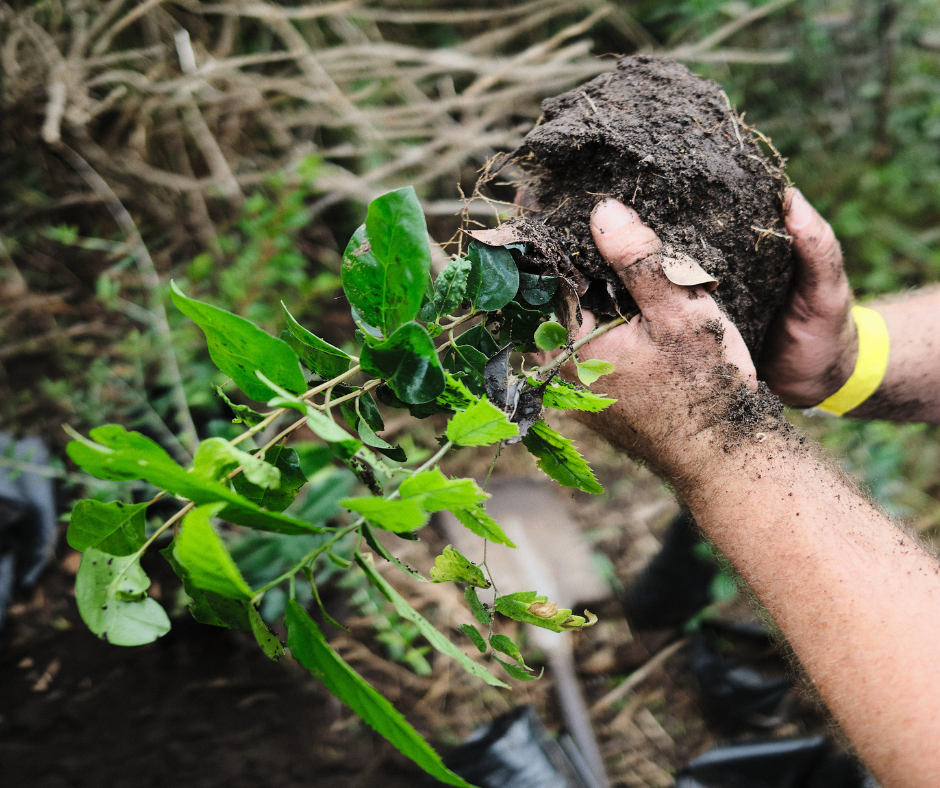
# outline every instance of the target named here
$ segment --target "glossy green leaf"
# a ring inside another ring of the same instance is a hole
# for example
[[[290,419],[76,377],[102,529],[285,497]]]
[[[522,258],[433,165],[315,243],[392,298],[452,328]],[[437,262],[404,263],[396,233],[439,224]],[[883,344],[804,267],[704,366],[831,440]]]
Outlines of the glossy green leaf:
[[[286,610],[286,622],[288,630],[288,645],[294,658],[324,684],[333,695],[347,704],[365,722],[403,754],[435,778],[458,788],[473,788],[467,782],[446,768],[437,754],[387,700],[367,683],[330,647],[317,626],[295,600],[289,600]]]
[[[536,274],[520,273],[520,282],[519,295],[528,303],[535,306],[540,306],[549,302],[556,291],[558,286],[558,278],[553,276],[543,276]]]
[[[490,612],[483,604],[479,598],[476,587],[468,586],[465,590],[465,598],[471,611],[478,622],[485,625],[489,625],[492,621],[492,617]]]
[[[471,266],[467,284],[467,294],[474,308],[479,311],[494,311],[500,309],[512,300],[519,288],[519,273],[518,268],[509,251],[501,247],[489,246],[475,240],[470,243],[468,254]]]
[[[504,683],[497,679],[483,666],[473,661],[445,636],[441,633],[404,599],[375,568],[368,558],[358,554],[356,560],[370,582],[383,593],[401,617],[413,623],[433,647],[442,653],[458,661],[467,672],[493,686],[506,687]]]
[[[479,351],[488,359],[494,355],[499,351],[500,347],[496,340],[482,323],[478,323],[456,338],[456,344],[460,346],[467,346],[472,347]]]
[[[357,429],[360,418],[364,419],[372,430],[377,433],[385,429],[384,422],[372,394],[368,391],[360,394],[358,398],[340,404],[340,409],[347,424],[353,429]],[[357,387],[351,387],[339,385],[334,388],[334,398],[338,398],[361,390]]]
[[[557,322],[549,321],[540,324],[534,333],[534,341],[536,345],[540,350],[549,351],[563,346],[567,341],[567,330]]]
[[[446,432],[447,438],[454,443],[463,446],[481,446],[493,444],[505,439],[518,436],[519,432],[517,425],[510,423],[505,413],[483,398],[470,405],[467,409],[456,414],[448,424]]]
[[[313,334],[296,321],[282,301],[281,303],[287,324],[287,337],[282,337],[292,348],[307,368],[325,380],[329,380],[348,371],[351,359],[349,355]]]
[[[462,258],[456,260],[452,260],[436,278],[433,292],[419,313],[419,319],[425,322],[436,322],[443,316],[453,313],[460,305],[466,294],[468,277],[471,269],[470,259]]]
[[[484,372],[488,358],[482,352],[470,346],[459,344],[448,349],[442,361],[444,368],[462,380],[475,397],[482,396],[486,391]]]
[[[131,556],[116,557],[89,547],[85,552],[76,579],[75,593],[78,609],[83,620],[94,634],[114,645],[133,646],[152,642],[169,631],[170,623],[166,613],[157,601],[147,596],[150,580],[140,566],[139,557]]]
[[[512,343],[514,349],[524,352],[533,352],[538,349],[534,341],[534,335],[541,324],[544,316],[542,312],[527,308],[513,300],[502,309],[501,314],[504,319],[499,335],[499,339],[502,344]]]
[[[478,630],[472,624],[462,624],[457,628],[462,632],[467,635],[477,648],[481,654],[486,652],[487,649],[486,642]]]
[[[430,247],[424,215],[413,187],[406,187],[384,194],[370,203],[365,224],[356,231],[344,252],[341,272],[343,288],[351,304],[368,323],[381,329],[385,336],[389,336],[402,325],[414,319],[421,306],[430,269]]]
[[[490,584],[486,579],[481,568],[448,545],[435,560],[435,565],[430,571],[431,582],[437,583],[454,581],[481,588],[489,588]]]
[[[517,645],[507,636],[503,634],[492,634],[489,639],[490,646],[495,650],[507,655],[524,666],[525,661]]]
[[[569,383],[555,379],[545,388],[543,396],[543,405],[560,410],[576,410],[588,412],[600,412],[616,402],[616,399],[609,398],[586,389],[580,389]]]
[[[488,496],[473,479],[447,479],[439,468],[435,467],[413,475],[401,483],[399,490],[402,499],[416,498],[427,511],[435,512],[447,509],[478,507]]]
[[[145,527],[147,503],[130,505],[119,502],[104,503],[94,500],[82,500],[77,503],[73,509],[66,536],[68,544],[74,549],[81,552],[93,547],[104,553],[115,556],[126,556],[135,552],[145,543]]]
[[[248,320],[221,309],[187,297],[171,281],[171,295],[176,306],[205,332],[211,358],[218,368],[231,377],[237,386],[251,399],[262,402],[270,398],[273,394],[254,374],[260,370],[268,378],[293,393],[302,393],[307,386],[296,355],[288,345],[263,331]]]
[[[215,390],[217,394],[228,406],[232,411],[234,416],[233,423],[243,423],[250,427],[255,426],[265,419],[266,415],[257,412],[248,406],[234,403],[225,393],[221,386],[216,386]]]
[[[196,507],[183,518],[181,531],[176,541],[174,555],[186,571],[195,586],[231,599],[249,599],[252,593],[225,545],[212,526],[211,519],[220,512],[221,504]]]
[[[497,597],[495,601],[496,611],[514,620],[558,632],[583,629],[596,623],[598,617],[585,610],[585,617],[573,615],[571,609],[560,609],[554,602],[549,602],[546,596],[539,595],[534,590]]]
[[[281,482],[280,470],[263,459],[243,451],[221,438],[209,438],[200,442],[193,459],[193,473],[207,479],[221,481],[233,470],[239,466],[243,468],[241,475],[254,484],[265,489],[279,489]]]
[[[531,426],[527,435],[521,441],[537,459],[537,466],[551,478],[564,486],[576,488],[588,493],[603,493],[603,488],[598,482],[593,472],[584,459],[575,448],[572,440],[565,438],[542,421]]]
[[[175,557],[175,542],[160,551],[182,582],[184,591],[192,601],[188,606],[189,612],[197,622],[208,625],[250,631],[251,626],[248,616],[249,601],[244,599],[231,599],[215,593],[198,588],[192,581],[187,571]]]
[[[283,646],[276,636],[272,633],[253,604],[248,603],[248,613],[251,629],[256,641],[266,656],[273,661],[277,662],[283,654],[284,649]]]
[[[431,402],[445,390],[445,380],[434,343],[424,327],[414,321],[402,325],[386,340],[378,345],[362,347],[360,363],[364,372],[387,381],[394,394],[408,404],[421,404]]]
[[[576,363],[577,373],[579,380],[585,385],[590,385],[603,375],[609,374],[615,371],[615,367],[611,362],[599,359],[592,359],[584,362],[580,362]]]
[[[205,504],[223,501],[229,504],[220,516],[230,522],[272,532],[292,534],[321,532],[325,530],[294,518],[264,510],[219,481],[204,478],[183,469],[155,442],[137,432],[128,432],[119,425],[107,425],[91,430],[89,439],[73,433],[76,437],[65,449],[74,462],[95,477],[110,480],[130,480],[143,479],[160,488],[199,504]]]
[[[307,483],[308,479],[301,469],[299,456],[293,449],[276,444],[266,452],[264,462],[270,464],[279,471],[279,485],[276,489],[266,488],[250,481],[245,474],[240,474],[231,479],[236,491],[262,508],[276,512],[282,512],[295,500],[300,489]]]
[[[517,547],[508,537],[502,529],[485,510],[479,507],[456,509],[451,511],[463,526],[475,534],[487,540],[513,548]]]
[[[364,516],[371,524],[384,530],[395,532],[410,532],[422,527],[426,524],[429,514],[422,506],[419,500],[413,499],[387,499],[374,496],[355,498],[346,498],[340,501],[341,505]]]

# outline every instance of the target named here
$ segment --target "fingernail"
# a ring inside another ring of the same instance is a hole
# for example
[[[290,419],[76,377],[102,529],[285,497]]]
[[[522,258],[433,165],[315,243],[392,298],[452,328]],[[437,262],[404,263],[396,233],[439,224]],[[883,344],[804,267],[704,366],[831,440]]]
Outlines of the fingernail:
[[[596,206],[592,212],[591,219],[592,226],[602,234],[615,231],[628,224],[635,223],[640,219],[636,211],[614,199],[607,199]]]
[[[814,211],[812,207],[799,190],[794,189],[790,200],[789,207],[786,217],[786,224],[791,231],[799,231],[808,225],[814,219]]]

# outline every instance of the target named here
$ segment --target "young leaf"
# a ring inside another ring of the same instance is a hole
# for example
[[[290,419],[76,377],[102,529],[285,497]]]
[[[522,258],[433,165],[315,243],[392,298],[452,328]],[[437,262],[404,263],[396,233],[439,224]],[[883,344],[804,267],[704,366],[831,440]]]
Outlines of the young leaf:
[[[528,303],[534,306],[540,306],[548,303],[551,299],[558,287],[558,278],[553,276],[545,276],[534,274],[520,273],[520,282],[519,295]]]
[[[467,635],[478,649],[480,653],[486,653],[486,642],[483,637],[473,625],[469,624],[463,624],[458,627],[458,629]]]
[[[538,422],[530,428],[528,434],[521,440],[527,449],[537,458],[537,466],[550,477],[562,485],[579,489],[585,492],[594,494],[603,492],[603,488],[597,481],[592,471],[584,459],[574,447],[573,442],[556,432],[543,422]]]
[[[285,315],[287,327],[287,336],[283,338],[292,348],[308,368],[325,380],[329,380],[348,371],[351,358],[344,352],[318,337],[299,324],[294,318],[282,301],[281,305]]]
[[[283,646],[276,636],[271,632],[263,620],[260,614],[253,604],[248,603],[248,615],[252,631],[258,644],[266,656],[273,661],[277,662],[283,654],[284,649]]]
[[[549,602],[546,596],[540,596],[534,590],[497,597],[495,603],[495,610],[513,620],[558,632],[581,629],[596,623],[598,617],[585,610],[585,617],[573,615],[571,609],[559,609],[555,603]]]
[[[424,215],[413,187],[407,187],[386,193],[370,203],[365,224],[356,231],[344,252],[341,272],[343,288],[350,302],[368,323],[381,329],[388,337],[400,326],[414,319],[420,308],[430,269],[430,248]]]
[[[436,583],[454,581],[481,588],[489,588],[490,584],[486,579],[480,567],[472,563],[464,556],[448,545],[435,560],[435,565],[430,572],[431,582]]]
[[[517,547],[506,535],[502,529],[484,509],[477,507],[457,509],[451,511],[462,524],[472,532],[487,540],[513,548]]]
[[[568,337],[567,330],[558,323],[550,321],[540,324],[534,333],[534,339],[535,343],[540,350],[549,351],[560,347],[566,343]]]
[[[418,500],[386,499],[373,496],[355,498],[345,498],[340,501],[341,505],[364,516],[371,524],[382,529],[398,533],[410,532],[423,527],[427,521],[429,515]]]
[[[492,617],[489,611],[483,604],[479,598],[476,588],[472,586],[468,586],[465,590],[465,598],[471,611],[478,622],[485,625],[489,625],[492,621]]]
[[[66,536],[69,545],[81,553],[93,547],[102,552],[115,556],[126,556],[135,552],[145,543],[145,514],[148,503],[129,505],[120,502],[104,503],[94,500],[82,500],[77,503],[72,512]]]
[[[212,480],[221,480],[231,471],[240,465],[243,469],[242,474],[247,480],[260,487],[267,489],[279,489],[281,481],[279,469],[262,459],[241,450],[221,438],[208,438],[199,444],[193,460],[193,471],[195,475]]]
[[[194,585],[202,589],[216,593],[231,599],[250,599],[252,592],[221,539],[213,528],[210,518],[217,515],[222,505],[214,504],[195,508],[183,518],[181,531],[176,544],[174,555],[187,572]]]
[[[249,480],[244,473],[233,477],[232,483],[238,493],[264,509],[276,512],[282,512],[295,500],[299,490],[309,481],[300,466],[300,460],[295,450],[276,444],[266,452],[264,462],[273,466],[280,474],[280,483],[276,490],[258,485]]]
[[[579,389],[569,383],[555,379],[545,389],[543,399],[544,406],[562,410],[576,410],[588,412],[598,412],[603,410],[618,401],[592,392],[586,389]]]
[[[609,374],[615,371],[615,366],[610,362],[599,359],[592,359],[584,362],[580,362],[576,363],[577,373],[580,381],[585,385],[590,385],[603,375]]]
[[[518,647],[508,636],[501,634],[494,634],[490,636],[489,643],[493,649],[507,655],[521,664],[525,665],[524,659]]]
[[[221,309],[187,297],[171,281],[171,295],[176,307],[195,322],[205,333],[211,358],[218,368],[233,379],[236,384],[251,399],[262,402],[270,398],[273,394],[254,374],[259,370],[271,380],[294,393],[302,393],[307,386],[295,352],[285,343],[271,336],[248,320]]]
[[[288,630],[288,645],[295,659],[323,683],[331,693],[350,707],[359,717],[400,751],[433,777],[457,788],[473,788],[468,783],[445,767],[437,754],[430,746],[405,720],[384,697],[377,692],[342,659],[328,644],[317,626],[295,600],[289,600],[286,610],[286,622]]]
[[[255,426],[265,419],[265,414],[258,413],[248,406],[234,403],[225,393],[221,386],[216,386],[215,390],[217,394],[229,407],[232,411],[234,416],[233,423],[243,423],[250,427]]]
[[[499,662],[511,677],[521,681],[534,681],[540,679],[544,672],[544,668],[538,675],[533,675],[531,672],[532,669],[524,665],[517,665],[505,661],[494,655],[494,659]]]
[[[170,623],[166,613],[157,601],[145,595],[151,581],[140,567],[139,556],[114,557],[91,547],[85,551],[77,576],[75,589],[77,605],[82,618],[91,631],[100,638],[116,645],[131,646],[152,642],[169,631]]]
[[[471,261],[465,258],[461,258],[450,262],[435,280],[433,293],[418,315],[419,319],[425,322],[437,322],[441,316],[450,314],[456,310],[464,299],[467,287],[467,281],[471,268]]]
[[[489,497],[473,479],[447,479],[439,468],[435,467],[414,475],[403,481],[398,490],[403,499],[417,498],[424,509],[430,512],[436,512],[444,509],[473,508],[477,506]]]
[[[448,424],[446,432],[447,438],[456,444],[464,446],[481,446],[493,444],[505,439],[518,436],[519,432],[517,425],[510,423],[505,413],[494,406],[487,399],[483,398],[470,405],[467,409],[456,414]]]
[[[421,404],[431,402],[445,390],[445,379],[433,341],[424,327],[414,321],[402,325],[385,341],[376,345],[363,347],[360,358],[361,369],[369,374],[387,381],[390,388],[403,401],[410,404]]]
[[[471,660],[445,636],[441,633],[404,599],[375,568],[373,564],[362,555],[357,555],[356,560],[370,582],[383,593],[401,617],[413,623],[433,647],[442,653],[455,659],[463,666],[466,671],[493,686],[506,687],[504,683],[495,678],[486,668]]]
[[[244,599],[231,599],[215,593],[198,588],[192,581],[188,573],[175,557],[175,542],[160,551],[182,582],[184,591],[193,600],[187,607],[195,621],[208,625],[250,631],[251,626],[248,616],[249,601]]]
[[[501,247],[489,246],[475,240],[470,243],[468,254],[471,266],[467,284],[467,295],[476,311],[494,311],[500,309],[512,300],[519,288],[519,275],[518,268],[509,251]]]

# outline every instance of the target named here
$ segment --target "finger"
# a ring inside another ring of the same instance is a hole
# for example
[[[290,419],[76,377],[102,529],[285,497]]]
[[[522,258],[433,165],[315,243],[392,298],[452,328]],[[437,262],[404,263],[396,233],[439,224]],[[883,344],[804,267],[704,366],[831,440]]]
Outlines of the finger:
[[[652,229],[643,224],[635,210],[613,199],[608,199],[597,205],[591,215],[591,228],[594,240],[600,254],[618,275],[633,297],[642,312],[665,306],[682,312],[680,298],[688,301],[689,289],[672,284],[662,271],[660,255],[662,244]]]
[[[806,295],[815,294],[825,298],[834,288],[840,288],[846,283],[840,246],[831,227],[796,188],[791,187],[787,191],[784,199],[786,228],[793,237],[793,245],[797,261],[797,285]]]

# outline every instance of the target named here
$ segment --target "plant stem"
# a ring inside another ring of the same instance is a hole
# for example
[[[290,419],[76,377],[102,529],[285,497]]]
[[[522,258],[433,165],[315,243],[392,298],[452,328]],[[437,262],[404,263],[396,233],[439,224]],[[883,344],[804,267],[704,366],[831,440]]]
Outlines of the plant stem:
[[[549,379],[552,373],[573,357],[578,350],[586,344],[620,325],[627,322],[627,318],[619,317],[609,322],[598,326],[587,335],[573,344],[570,349],[565,350],[547,364],[537,368],[534,372],[535,379],[542,381]]]

